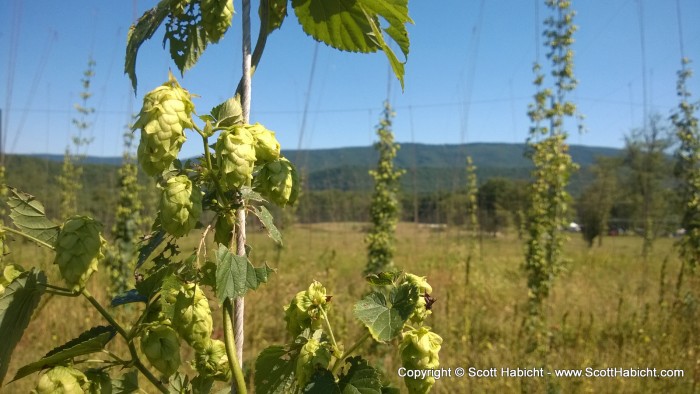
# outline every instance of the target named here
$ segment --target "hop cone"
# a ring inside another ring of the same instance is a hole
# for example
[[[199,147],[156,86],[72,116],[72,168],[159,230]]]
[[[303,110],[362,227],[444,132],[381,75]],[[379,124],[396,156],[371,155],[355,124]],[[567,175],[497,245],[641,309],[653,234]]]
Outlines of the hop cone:
[[[430,295],[432,292],[432,288],[425,277],[421,277],[408,273],[404,276],[404,281],[418,288],[420,295],[415,309],[410,318],[410,320],[416,323],[422,323],[428,315],[432,313],[427,307],[427,302],[425,294]]]
[[[327,347],[314,338],[312,338],[302,347],[297,361],[295,374],[298,386],[299,387],[305,387],[313,375],[315,370],[319,367],[323,368],[327,368],[331,359],[331,354]]]
[[[170,376],[176,372],[180,364],[180,355],[179,342],[177,334],[171,327],[164,325],[159,325],[152,328],[149,328],[141,338],[141,349],[151,364],[165,376]]]
[[[205,349],[210,345],[213,326],[211,312],[207,298],[202,289],[194,284],[186,284],[178,294],[174,304],[173,326],[184,340],[197,351],[201,351]]]
[[[146,94],[143,101],[143,105],[138,118],[132,128],[141,130],[141,136],[137,154],[142,168],[148,175],[154,176],[159,174],[166,169],[176,159],[182,145],[186,139],[184,129],[193,127],[191,115],[194,109],[189,92],[181,87],[171,74],[169,81]]]
[[[42,375],[36,387],[32,392],[34,394],[81,394],[85,392],[81,386],[85,385],[88,381],[86,376],[80,371],[72,368],[61,366],[55,366]]]
[[[224,342],[217,340],[212,340],[207,348],[197,351],[195,355],[195,368],[201,375],[214,378],[215,380],[228,381],[231,379],[231,371],[229,365]]]
[[[239,188],[247,184],[252,180],[252,176],[255,160],[256,162],[255,139],[249,131],[244,127],[235,127],[221,133],[216,143],[215,148],[217,159],[217,163],[220,173],[222,182],[229,188]]]
[[[265,128],[262,124],[257,123],[253,125],[244,126],[253,136],[255,140],[255,148],[257,164],[272,162],[280,157],[280,144],[276,138],[275,133]]]
[[[162,228],[171,235],[178,237],[185,235],[194,228],[202,211],[202,196],[198,187],[192,183],[186,175],[179,175],[169,179],[163,189],[160,202],[160,214],[159,216]]]
[[[325,287],[320,282],[314,281],[310,286],[308,290],[297,293],[289,305],[285,307],[285,319],[288,332],[294,337],[298,336],[303,331],[307,328],[315,329],[319,328],[322,322],[319,310],[327,304],[327,295]]]
[[[232,0],[202,0],[200,6],[204,28],[210,41],[214,43],[218,42],[223,36],[231,25],[234,9]]]
[[[403,338],[399,348],[403,366],[407,369],[435,369],[439,367],[439,353],[441,346],[442,338],[425,327],[421,327],[403,334]],[[405,376],[404,380],[410,394],[422,394],[427,393],[435,382],[435,378],[430,376],[423,379],[418,379]]]
[[[299,190],[299,179],[294,165],[285,158],[282,157],[277,160],[266,164],[262,167],[256,177],[254,189],[277,205],[282,207],[293,204],[297,198]]]
[[[103,250],[106,243],[100,234],[101,224],[91,218],[83,216],[73,216],[65,221],[56,241],[56,254],[54,263],[58,265],[62,276],[68,285],[77,290],[83,287],[90,276],[98,267],[98,261],[104,258]]]

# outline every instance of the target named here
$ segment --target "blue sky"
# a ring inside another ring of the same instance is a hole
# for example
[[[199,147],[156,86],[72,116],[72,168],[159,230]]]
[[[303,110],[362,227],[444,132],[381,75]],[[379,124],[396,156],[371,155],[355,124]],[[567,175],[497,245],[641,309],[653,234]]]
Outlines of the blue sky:
[[[80,80],[90,54],[97,62],[90,105],[96,108],[89,134],[95,138],[86,153],[101,156],[116,156],[122,153],[122,133],[131,113],[139,110],[143,94],[166,80],[169,67],[175,69],[161,43],[162,31],[142,47],[137,64],[139,91],[135,97],[122,70],[128,25],[157,1],[4,0],[0,2],[0,50],[7,55],[0,58],[0,106],[3,110],[3,129],[7,133],[6,151],[12,153],[62,153],[75,131],[70,120],[78,115],[72,106],[79,101]],[[408,27],[411,43],[403,94],[396,80],[391,80],[390,95],[396,114],[394,129],[397,141],[439,144],[470,142],[524,142],[529,124],[526,113],[533,91],[531,67],[535,58],[535,0],[411,0],[408,5],[415,24]],[[624,134],[641,125],[644,112],[640,4],[643,16],[647,83],[648,110],[666,117],[677,104],[675,92],[676,74],[681,64],[676,0],[581,0],[572,2],[576,15],[575,72],[580,84],[571,97],[585,116],[586,134],[579,134],[572,123],[570,143],[600,146],[622,147]],[[305,36],[291,11],[281,30],[271,35],[253,84],[252,119],[275,131],[284,149],[367,146],[374,140],[374,129],[388,91],[388,66],[383,54],[364,55],[338,52]],[[220,43],[209,47],[196,66],[180,78],[182,86],[201,97],[194,99],[197,112],[202,114],[231,95],[240,76],[240,14],[235,15],[232,29]],[[694,60],[694,69],[700,70],[700,0],[680,0],[685,55]],[[198,155],[201,144],[194,139],[183,148],[186,156]],[[700,96],[700,74],[689,82],[696,99]],[[303,131],[304,106],[308,100],[308,113]],[[544,5],[540,5],[540,20],[545,17]],[[240,10],[240,1],[234,1],[235,9]]]

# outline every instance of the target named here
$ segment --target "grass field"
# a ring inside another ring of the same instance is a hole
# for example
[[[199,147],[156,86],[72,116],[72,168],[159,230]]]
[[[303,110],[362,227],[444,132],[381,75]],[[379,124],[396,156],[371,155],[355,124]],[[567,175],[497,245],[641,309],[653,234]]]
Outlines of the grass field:
[[[467,233],[454,229],[436,231],[402,222],[398,229],[396,265],[407,271],[427,276],[437,300],[428,324],[444,338],[440,357],[442,366],[452,369],[453,376],[440,379],[433,388],[433,393],[482,392],[543,392],[547,389],[568,393],[699,392],[695,382],[700,381],[700,351],[695,297],[700,289],[700,281],[686,273],[681,290],[676,290],[680,265],[671,239],[658,239],[647,262],[640,257],[641,239],[637,237],[607,237],[601,247],[587,248],[578,234],[573,234],[565,249],[570,261],[565,272],[558,277],[548,303],[549,351],[545,356],[525,354],[522,322],[526,314],[527,289],[522,269],[523,245],[513,233],[496,238],[485,237],[478,242],[480,251],[471,261],[467,282]],[[305,289],[313,279],[322,282],[333,296],[332,320],[336,337],[349,346],[361,333],[361,326],[352,318],[352,305],[367,289],[361,274],[365,264],[364,223],[327,223],[295,226],[285,231],[285,246],[278,250],[263,233],[249,233],[248,243],[253,246],[251,257],[256,265],[266,261],[278,270],[269,283],[247,297],[245,359],[248,364],[265,346],[286,341],[282,308],[298,290]],[[40,357],[53,348],[95,325],[105,323],[83,298],[69,299],[53,297],[35,316],[14,354],[8,375],[8,381],[19,367]],[[457,367],[482,369],[521,368],[570,369],[647,368],[683,370],[684,376],[675,378],[649,377],[557,377],[546,375],[542,378],[456,378],[453,373]],[[13,259],[26,267],[34,265],[48,269],[50,280],[57,282],[57,271],[50,264],[50,255],[31,245],[14,243]],[[361,353],[371,355],[372,362],[382,368],[389,380],[399,383],[396,344],[388,346],[366,346]],[[29,377],[1,388],[0,393],[26,393],[34,386],[37,377]],[[106,305],[105,280],[103,271],[90,282],[89,290]],[[211,301],[215,320],[215,337],[221,338],[220,307]],[[119,354],[128,354],[117,337],[110,346]],[[197,241],[194,237],[183,242],[183,251],[193,248]],[[147,393],[152,387],[141,377],[141,385]],[[192,357],[183,350],[183,358]]]

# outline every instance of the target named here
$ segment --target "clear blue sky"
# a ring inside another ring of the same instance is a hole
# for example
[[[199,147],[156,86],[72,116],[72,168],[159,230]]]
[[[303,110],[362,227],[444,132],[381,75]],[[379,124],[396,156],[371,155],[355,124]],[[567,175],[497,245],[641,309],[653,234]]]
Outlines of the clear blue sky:
[[[96,109],[90,134],[96,138],[87,153],[100,156],[120,156],[123,129],[131,113],[139,110],[143,93],[166,81],[168,67],[175,69],[166,50],[162,50],[160,30],[142,49],[137,64],[139,91],[135,98],[123,70],[126,33],[135,16],[132,1],[5,0],[0,2],[0,78],[0,102],[9,153],[62,153],[75,131],[70,120],[77,115],[72,104],[79,102],[80,80],[90,53],[97,63],[91,103]],[[526,113],[533,91],[531,66],[535,58],[535,0],[411,0],[408,7],[416,25],[410,25],[411,52],[406,65],[405,92],[392,80],[390,97],[397,113],[393,130],[398,141],[443,144],[467,142],[524,142],[529,124]],[[374,131],[387,91],[388,66],[382,54],[363,55],[340,52],[319,44],[315,72],[311,74],[316,43],[305,36],[291,11],[281,30],[271,36],[253,84],[252,119],[275,131],[284,149],[366,146],[373,142]],[[587,132],[580,136],[572,126],[570,143],[620,148],[625,134],[642,124],[643,106],[642,49],[640,31],[640,0],[574,0],[579,30],[575,36],[575,72],[580,82],[572,97],[586,117]],[[648,109],[666,117],[677,104],[675,92],[676,73],[680,66],[679,32],[675,0],[641,0],[646,57]],[[200,97],[194,101],[200,115],[231,95],[240,76],[240,15],[236,14],[233,27],[221,43],[210,47],[197,65],[180,79],[183,86]],[[680,0],[685,55],[695,60],[694,67],[700,73],[700,0]],[[194,141],[185,145],[185,156],[198,154],[201,145]],[[700,96],[700,74],[689,82],[696,99]],[[135,1],[138,16],[157,1]],[[303,112],[307,99],[309,109],[303,135],[300,140]],[[540,5],[540,19],[545,18],[544,5]]]

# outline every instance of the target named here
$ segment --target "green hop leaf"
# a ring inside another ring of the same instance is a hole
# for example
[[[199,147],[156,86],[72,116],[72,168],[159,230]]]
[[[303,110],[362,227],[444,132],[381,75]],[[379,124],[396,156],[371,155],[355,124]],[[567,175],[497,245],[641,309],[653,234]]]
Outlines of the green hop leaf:
[[[154,176],[159,174],[169,167],[172,162],[176,159],[182,146],[186,139],[184,129],[194,127],[191,115],[194,109],[190,93],[181,87],[171,74],[169,81],[146,94],[143,100],[143,105],[137,120],[133,126],[132,130],[141,129],[141,136],[137,154],[142,168],[148,175]]]
[[[180,336],[191,346],[196,350],[203,350],[210,346],[212,330],[213,326],[211,312],[207,298],[201,288],[195,284],[185,284],[177,295],[174,305],[173,327],[177,330]]]
[[[233,2],[232,0],[201,0],[200,4],[200,8],[202,16],[202,22],[209,40],[213,43],[217,43],[223,36],[231,25],[234,11]]]
[[[403,366],[408,369],[435,369],[439,367],[439,352],[441,348],[442,338],[437,334],[432,332],[429,327],[424,326],[404,333],[399,348]],[[418,379],[410,377],[405,377],[404,381],[410,393],[427,393],[435,382],[435,378],[430,376],[423,379]]]
[[[319,329],[322,323],[320,309],[325,307],[328,302],[328,296],[325,288],[321,283],[314,281],[307,290],[298,292],[289,305],[285,307],[285,319],[288,331],[294,338],[302,333],[305,329],[309,328],[313,330]]]
[[[73,368],[61,366],[55,366],[42,375],[36,387],[32,392],[34,394],[83,394],[84,391],[81,386],[88,384],[87,377],[80,371]]]
[[[196,351],[194,367],[201,375],[214,378],[215,380],[224,381],[229,381],[231,378],[231,371],[229,365],[224,342],[217,340],[211,340],[207,348]]]
[[[106,244],[100,233],[101,229],[101,224],[91,218],[84,216],[73,216],[65,221],[57,238],[55,250],[56,254],[54,263],[58,265],[62,276],[66,283],[75,290],[83,288],[90,275],[98,269],[98,262],[104,258],[103,252]]]
[[[272,202],[281,207],[294,204],[298,196],[299,190],[299,181],[297,172],[295,166],[284,157],[278,158],[280,159],[264,164],[255,178],[254,189],[270,200]]]
[[[249,183],[252,179],[252,174],[256,160],[255,139],[251,133],[245,127],[237,126],[224,131],[220,135],[216,143],[215,148],[217,159],[217,163],[220,173],[221,179],[228,188],[239,188]]]
[[[314,338],[310,338],[301,349],[296,365],[296,369],[295,374],[298,386],[303,388],[309,382],[314,373],[318,369],[327,369],[331,359],[331,353],[327,346]]]
[[[180,365],[180,353],[179,340],[177,334],[174,329],[166,325],[158,325],[154,327],[149,327],[141,338],[141,349],[151,364],[165,376],[169,376],[175,373]]]
[[[180,237],[185,235],[194,228],[202,212],[202,195],[199,188],[191,182],[186,175],[180,175],[168,179],[162,193],[160,203],[160,219],[162,228],[167,232],[173,236]]]
[[[276,138],[274,132],[267,129],[262,125],[258,123],[254,124],[255,125],[243,126],[252,134],[255,139],[256,164],[263,164],[277,160],[280,156],[280,144]]]
[[[232,215],[226,215],[220,214],[217,218],[215,226],[215,234],[214,238],[216,243],[226,245],[230,243],[232,238],[232,234],[234,227],[234,223]]]

